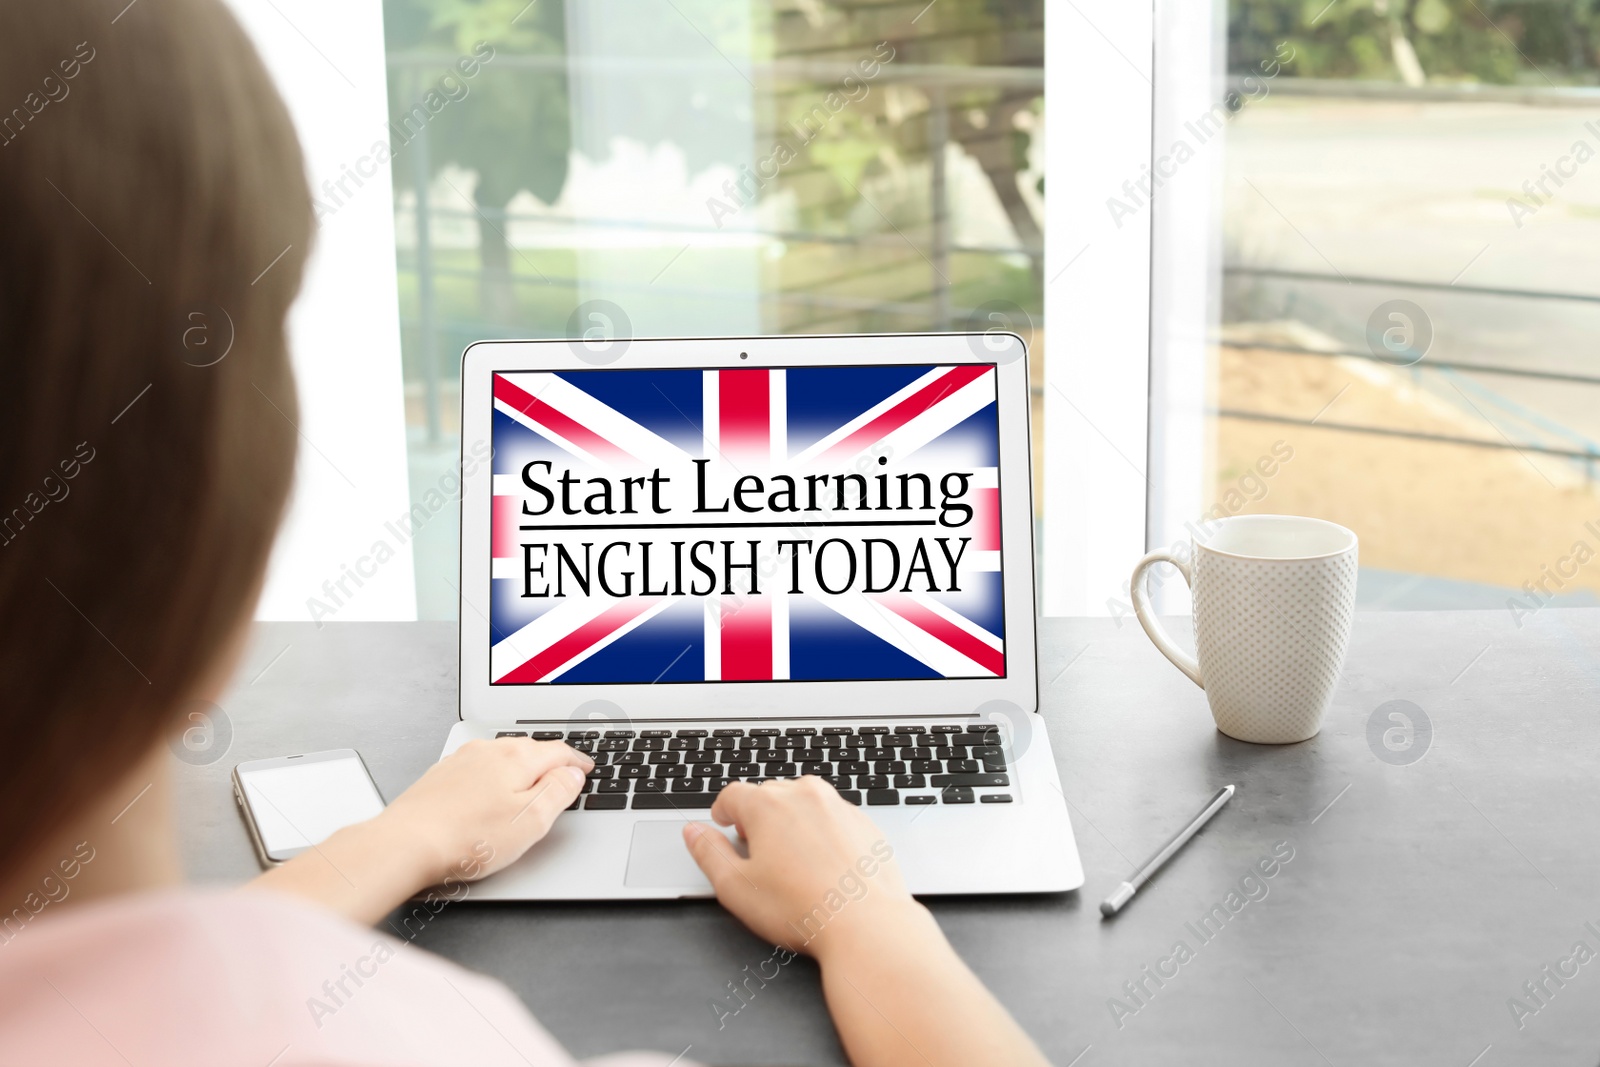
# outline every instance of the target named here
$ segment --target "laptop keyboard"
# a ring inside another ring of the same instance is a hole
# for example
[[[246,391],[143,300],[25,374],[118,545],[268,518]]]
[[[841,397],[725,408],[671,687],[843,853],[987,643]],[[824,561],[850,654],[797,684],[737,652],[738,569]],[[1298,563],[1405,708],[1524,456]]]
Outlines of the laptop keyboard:
[[[846,800],[857,805],[1011,804],[1010,778],[998,726],[987,724],[895,726],[683,729],[537,730],[500,732],[497,736],[529,736],[536,740],[562,740],[595,759],[582,793],[568,810],[683,810],[711,808],[717,793],[732,781],[759,782],[817,774],[832,783]]]

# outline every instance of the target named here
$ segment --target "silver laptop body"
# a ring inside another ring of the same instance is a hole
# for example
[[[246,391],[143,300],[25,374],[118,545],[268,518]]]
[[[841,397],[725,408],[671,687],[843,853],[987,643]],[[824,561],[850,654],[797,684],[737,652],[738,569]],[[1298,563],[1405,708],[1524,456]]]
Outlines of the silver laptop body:
[[[915,894],[1065,892],[1084,880],[1037,692],[1027,353],[1017,336],[968,334],[479,342],[463,354],[460,709],[443,754],[472,739],[518,733],[577,745],[598,761],[582,798],[524,858],[472,888],[473,899],[585,900],[708,896],[711,889],[681,843],[684,822],[705,820],[725,782],[822,774],[877,823]]]

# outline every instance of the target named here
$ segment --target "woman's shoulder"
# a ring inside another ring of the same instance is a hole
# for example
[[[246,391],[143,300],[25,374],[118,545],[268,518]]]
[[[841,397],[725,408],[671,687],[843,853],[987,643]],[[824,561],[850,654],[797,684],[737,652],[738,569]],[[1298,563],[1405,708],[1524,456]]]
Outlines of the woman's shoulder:
[[[439,1064],[463,1062],[567,1067],[573,1062],[504,987],[438,958],[398,938],[350,923],[328,912],[270,892],[182,890],[156,892],[0,918],[0,1046],[21,1062],[216,1064]]]

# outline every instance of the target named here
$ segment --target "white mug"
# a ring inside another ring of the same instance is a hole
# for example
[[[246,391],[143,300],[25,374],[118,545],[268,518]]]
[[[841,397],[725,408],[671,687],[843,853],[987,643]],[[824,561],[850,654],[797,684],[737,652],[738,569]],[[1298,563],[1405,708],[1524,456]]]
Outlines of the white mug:
[[[1315,736],[1330,703],[1346,653],[1354,610],[1357,580],[1358,540],[1354,532],[1328,521],[1296,516],[1250,515],[1221,519],[1195,544],[1187,560],[1163,551],[1149,553],[1136,564],[1131,581],[1132,604],[1142,627],[1160,651],[1205,691],[1217,728],[1234,739],[1261,744],[1290,744]],[[1146,570],[1159,561],[1173,564],[1192,590],[1195,658],[1175,646],[1154,616],[1144,588]]]

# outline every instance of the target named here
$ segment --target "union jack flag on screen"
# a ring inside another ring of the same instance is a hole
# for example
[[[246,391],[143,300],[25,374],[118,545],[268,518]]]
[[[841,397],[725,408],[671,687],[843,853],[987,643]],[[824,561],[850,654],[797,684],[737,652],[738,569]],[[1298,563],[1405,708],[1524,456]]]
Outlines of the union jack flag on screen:
[[[608,369],[494,374],[490,681],[501,685],[1004,677],[1005,669],[996,371],[992,364],[792,367],[775,369]]]

